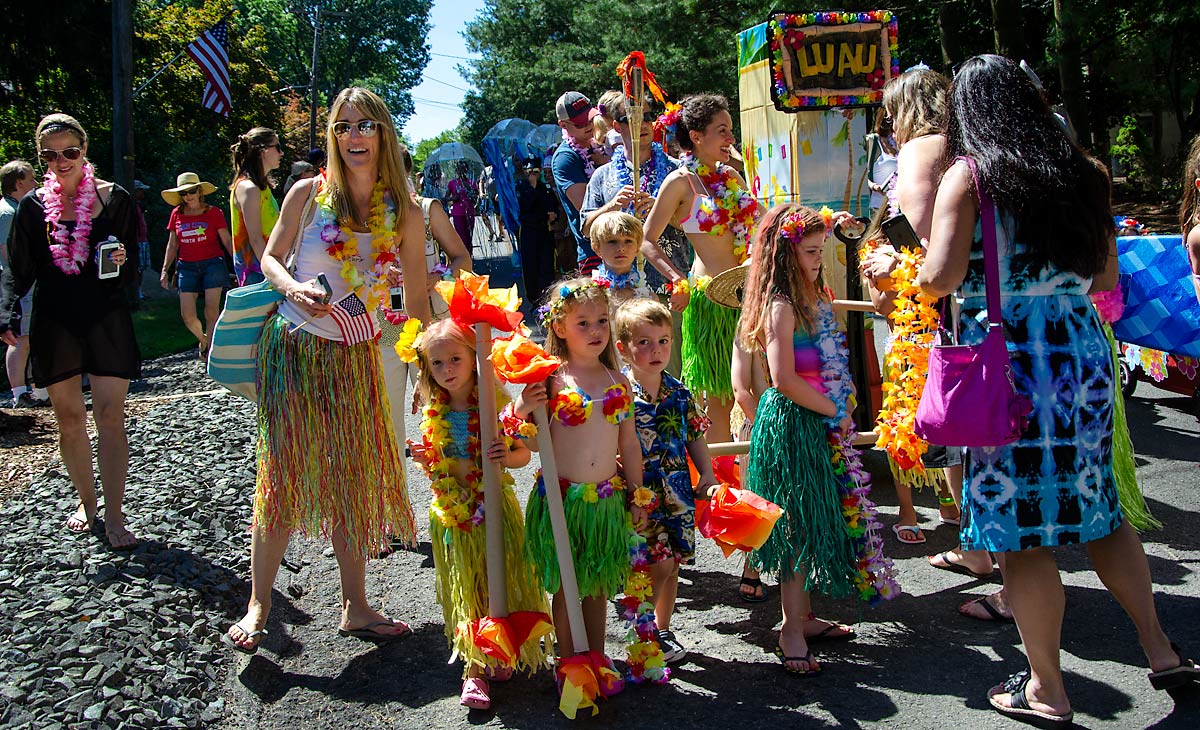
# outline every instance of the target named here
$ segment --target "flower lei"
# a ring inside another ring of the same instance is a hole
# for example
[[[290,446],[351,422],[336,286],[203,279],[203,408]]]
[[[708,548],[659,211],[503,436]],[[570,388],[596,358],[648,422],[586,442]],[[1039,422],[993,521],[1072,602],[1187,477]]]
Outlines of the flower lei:
[[[633,528],[632,517],[627,515],[626,527],[628,532],[631,571],[626,581],[624,594],[618,601],[621,613],[628,625],[626,635],[626,659],[628,680],[635,684],[649,681],[659,684],[667,683],[671,675],[657,637],[657,627],[653,605],[650,601],[652,590],[648,544],[646,539]]]
[[[372,255],[368,272],[367,305],[368,310],[373,310],[382,302],[387,300],[387,268],[397,260],[393,245],[397,221],[397,207],[385,191],[382,181],[377,181],[372,193],[368,223],[371,235]],[[338,221],[336,212],[331,208],[327,188],[315,198],[325,218],[320,235],[322,241],[327,244],[326,254],[341,262],[340,274],[352,290],[357,290],[364,283],[356,265],[361,259],[358,250],[358,240],[353,230],[347,225]],[[385,316],[391,323],[395,314],[389,307],[382,307]]]
[[[641,275],[636,267],[631,267],[630,271],[623,274],[613,272],[602,262],[592,273],[591,278],[597,284],[610,290],[635,289],[641,284]]]
[[[688,153],[683,159],[688,169],[699,177],[710,192],[715,202],[715,207],[703,202],[697,216],[700,231],[716,236],[731,232],[735,235],[733,251],[739,265],[748,258],[752,232],[757,221],[759,203],[738,179],[732,168],[719,164],[715,172]]]
[[[457,459],[446,455],[446,448],[452,441],[449,421],[446,415],[449,411],[449,396],[439,388],[425,408],[421,428],[428,461],[424,469],[431,480],[433,499],[431,510],[443,527],[469,530],[483,523],[484,517],[482,454],[477,388],[471,395],[468,422],[469,441],[467,447],[470,468],[463,482],[454,477],[453,472]],[[502,486],[507,487],[513,485],[513,479],[505,470],[501,470]]]
[[[930,349],[938,327],[939,317],[934,307],[936,300],[915,284],[916,276],[923,262],[924,252],[918,249],[896,251],[898,264],[891,277],[896,292],[895,309],[889,316],[894,332],[891,348],[885,357],[885,371],[889,380],[882,385],[883,403],[877,418],[879,433],[878,445],[885,449],[901,469],[915,469],[919,474],[925,471],[920,457],[926,452],[929,444],[915,435],[915,416],[926,382]],[[861,255],[869,255],[877,244],[873,241],[864,243]]]
[[[838,327],[830,303],[822,302],[818,308],[818,338],[822,380],[838,410],[838,415],[824,419],[828,428],[828,440],[831,451],[831,459],[838,484],[842,514],[855,549],[856,568],[853,580],[860,599],[872,606],[899,596],[901,589],[895,578],[893,562],[883,554],[882,527],[878,520],[876,506],[870,499],[870,479],[861,462],[861,455],[854,445],[855,430],[843,433],[838,424],[854,406],[845,336]]]
[[[43,201],[48,232],[53,242],[49,246],[54,264],[66,275],[78,275],[89,256],[90,248],[88,239],[92,228],[91,209],[97,197],[93,165],[86,161],[82,166],[82,178],[78,186],[75,200],[76,224],[73,231],[69,233],[61,220],[64,210],[64,195],[62,185],[51,169],[46,171],[40,195]]]
[[[563,142],[572,150],[576,152],[583,160],[585,175],[589,180],[593,175],[596,168],[591,156],[594,153],[603,153],[603,149],[593,140],[587,148],[577,144],[564,128],[562,132]]]
[[[661,144],[652,141],[650,159],[643,162],[640,166],[642,174],[639,183],[640,190],[653,196],[657,196],[662,183],[671,171],[671,167]],[[626,156],[624,145],[620,145],[615,148],[610,164],[616,165],[619,185],[623,187],[632,185],[632,176],[631,167]],[[632,210],[632,205],[626,207],[627,212]]]

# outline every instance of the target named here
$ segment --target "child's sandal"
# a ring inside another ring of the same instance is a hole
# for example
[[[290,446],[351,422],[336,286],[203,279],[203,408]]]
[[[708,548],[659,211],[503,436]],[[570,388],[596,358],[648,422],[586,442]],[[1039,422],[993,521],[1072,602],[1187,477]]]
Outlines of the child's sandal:
[[[485,710],[490,708],[489,688],[487,682],[481,678],[471,677],[463,681],[460,704],[471,709]]]

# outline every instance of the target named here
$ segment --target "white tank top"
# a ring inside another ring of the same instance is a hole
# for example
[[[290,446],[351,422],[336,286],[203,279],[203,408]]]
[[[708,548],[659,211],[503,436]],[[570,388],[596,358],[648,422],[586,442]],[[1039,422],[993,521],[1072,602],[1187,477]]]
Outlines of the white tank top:
[[[330,302],[337,303],[350,293],[350,287],[340,274],[342,263],[325,252],[327,244],[321,239],[321,232],[325,224],[325,217],[320,207],[315,205],[313,220],[304,230],[294,264],[293,278],[300,282],[313,281],[319,273],[325,273],[333,293]],[[314,335],[337,342],[343,342],[342,334],[333,319],[327,316],[308,321],[309,315],[297,305],[286,299],[280,304],[278,312],[294,325],[300,325],[302,329]],[[371,233],[356,233],[359,255],[355,257],[355,264],[363,280],[367,281],[368,258],[363,257],[361,252],[371,252]],[[364,285],[356,294],[366,304],[367,295]],[[367,318],[374,324],[375,317]],[[379,329],[375,326],[376,336]]]

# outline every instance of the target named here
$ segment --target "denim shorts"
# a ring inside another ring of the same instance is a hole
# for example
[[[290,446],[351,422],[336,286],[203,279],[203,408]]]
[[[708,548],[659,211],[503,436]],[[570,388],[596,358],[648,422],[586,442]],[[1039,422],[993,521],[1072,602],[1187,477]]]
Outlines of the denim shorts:
[[[177,282],[179,291],[189,293],[202,293],[208,289],[221,289],[227,286],[229,281],[228,271],[223,257],[215,257],[210,259],[194,262],[188,262],[178,261],[177,266]]]

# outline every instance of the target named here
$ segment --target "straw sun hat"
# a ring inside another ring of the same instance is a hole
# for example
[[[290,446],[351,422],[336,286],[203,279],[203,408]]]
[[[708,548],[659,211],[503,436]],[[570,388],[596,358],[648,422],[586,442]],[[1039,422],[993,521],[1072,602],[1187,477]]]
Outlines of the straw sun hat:
[[[193,172],[183,172],[177,176],[177,187],[161,191],[161,197],[170,205],[175,206],[180,204],[182,192],[200,186],[201,195],[208,195],[216,190],[216,186],[209,182],[201,181],[198,175]]]
[[[746,279],[749,267],[749,259],[743,265],[731,268],[713,277],[705,290],[706,297],[711,301],[721,306],[736,309],[741,308]]]

